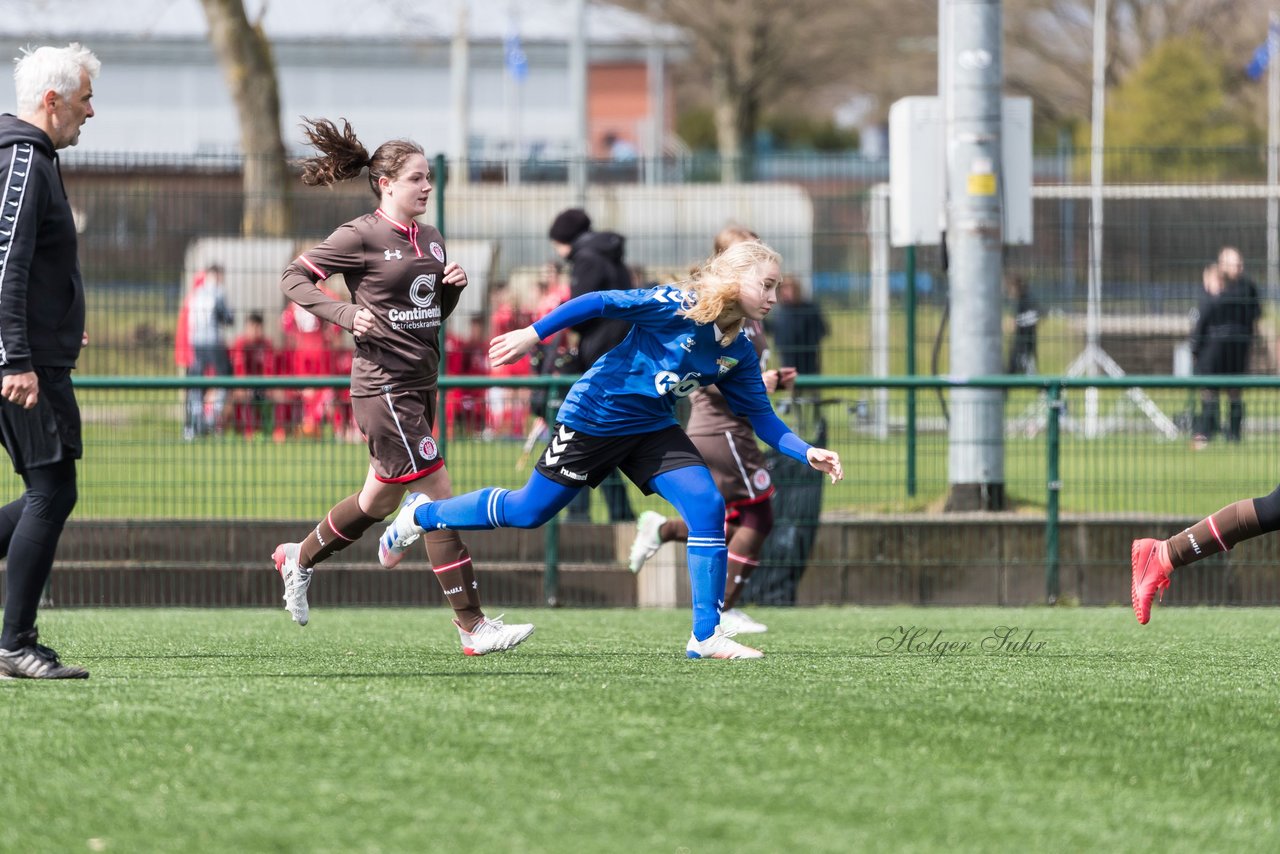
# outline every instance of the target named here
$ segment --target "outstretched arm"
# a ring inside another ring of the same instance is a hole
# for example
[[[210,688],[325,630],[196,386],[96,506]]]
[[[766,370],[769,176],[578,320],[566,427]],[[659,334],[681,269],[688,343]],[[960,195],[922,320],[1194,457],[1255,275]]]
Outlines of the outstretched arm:
[[[513,363],[534,349],[540,341],[557,333],[591,318],[604,316],[606,303],[600,293],[594,292],[567,301],[530,326],[508,332],[494,338],[489,352],[489,360],[492,365],[504,365]]]
[[[781,452],[795,459],[805,462],[813,468],[828,475],[833,484],[843,479],[843,470],[839,455],[833,451],[811,446],[793,432],[771,410],[766,413],[757,413],[748,416],[754,430],[760,438]]]

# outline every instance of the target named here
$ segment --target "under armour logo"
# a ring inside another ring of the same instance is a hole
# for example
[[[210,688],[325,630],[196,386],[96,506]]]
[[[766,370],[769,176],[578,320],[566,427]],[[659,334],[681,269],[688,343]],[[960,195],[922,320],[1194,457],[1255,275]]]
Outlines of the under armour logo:
[[[388,261],[393,259],[400,260],[402,257],[401,251],[397,249],[394,250],[388,249],[384,251],[384,259]]]

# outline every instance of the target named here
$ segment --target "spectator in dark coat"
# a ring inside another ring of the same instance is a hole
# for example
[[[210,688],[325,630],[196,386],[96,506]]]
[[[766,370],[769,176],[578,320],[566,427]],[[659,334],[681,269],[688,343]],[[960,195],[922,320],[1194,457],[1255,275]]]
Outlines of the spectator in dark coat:
[[[592,231],[589,215],[581,208],[569,208],[557,215],[548,232],[556,255],[570,263],[570,297],[575,298],[592,292],[630,289],[634,287],[631,273],[624,261],[625,239],[617,233]],[[578,334],[577,357],[565,371],[579,373],[593,365],[598,358],[621,342],[630,331],[631,325],[624,321],[606,318],[594,318],[571,328]],[[615,472],[601,484],[612,521],[632,521],[635,517],[620,477]],[[588,513],[589,491],[583,490],[570,508],[569,518],[579,520]]]
[[[1217,262],[1204,270],[1204,292],[1201,296],[1192,336],[1192,349],[1197,374],[1210,375],[1244,374],[1248,372],[1250,350],[1261,313],[1261,305],[1256,285],[1243,274],[1243,262],[1236,248],[1224,247]],[[1201,390],[1201,415],[1196,429],[1195,446],[1202,447],[1218,432],[1220,425],[1220,388],[1206,387]],[[1241,388],[1225,388],[1230,407],[1226,435],[1227,441],[1239,441],[1242,434],[1244,411]]]
[[[1036,351],[1037,347],[1037,330],[1039,319],[1039,311],[1035,301],[1031,295],[1028,281],[1022,275],[1009,275],[1005,279],[1006,296],[1013,301],[1014,319],[1014,330],[1006,362],[1006,373],[1031,375],[1037,373]]]
[[[798,374],[815,375],[820,374],[820,341],[830,333],[819,306],[804,299],[798,282],[794,276],[786,275],[778,288],[778,302],[765,321],[765,327],[773,344],[778,350],[781,364],[795,367]]]
[[[625,239],[617,233],[592,231],[590,218],[583,209],[573,208],[561,212],[550,226],[549,237],[557,255],[571,264],[570,285],[570,299],[597,291],[626,290],[633,288],[631,273],[624,262]],[[620,343],[630,330],[630,324],[616,319],[597,318],[572,328],[579,335],[578,362],[583,370],[593,364],[598,357]]]

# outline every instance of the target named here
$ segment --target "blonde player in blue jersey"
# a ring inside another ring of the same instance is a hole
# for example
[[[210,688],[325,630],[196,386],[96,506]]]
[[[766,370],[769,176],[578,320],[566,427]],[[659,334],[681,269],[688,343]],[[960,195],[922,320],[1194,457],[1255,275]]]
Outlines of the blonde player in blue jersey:
[[[726,578],[725,505],[707,466],[674,417],[675,400],[714,382],[735,413],[748,418],[757,434],[774,448],[829,475],[833,483],[844,478],[840,458],[834,451],[812,447],[789,430],[773,411],[764,386],[755,347],[742,331],[744,321],[763,319],[775,303],[781,267],[778,254],[758,240],[736,244],[712,259],[688,282],[645,290],[598,292],[570,300],[533,325],[496,337],[490,347],[492,364],[510,364],[560,330],[594,317],[620,318],[634,325],[624,342],[600,357],[567,394],[550,441],[528,483],[518,491],[492,487],[437,502],[413,493],[379,541],[379,555],[386,566],[427,530],[463,530],[540,527],[569,503],[582,487],[594,487],[617,467],[647,494],[657,493],[672,504],[689,527],[687,545],[694,627],[685,649],[689,658],[760,658],[764,653],[739,643],[718,625]]]

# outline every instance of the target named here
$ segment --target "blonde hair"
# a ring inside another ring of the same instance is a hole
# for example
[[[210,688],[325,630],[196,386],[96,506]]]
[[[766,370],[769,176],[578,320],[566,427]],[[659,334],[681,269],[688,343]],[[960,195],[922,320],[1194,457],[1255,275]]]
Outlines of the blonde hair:
[[[686,295],[680,313],[697,323],[702,324],[713,322],[727,310],[736,305],[739,298],[741,281],[762,265],[770,263],[781,265],[781,258],[778,253],[759,240],[747,240],[730,246],[704,263],[691,279],[680,284]],[[742,325],[740,319],[735,328],[728,330],[721,340],[721,346],[728,346],[735,338]]]

